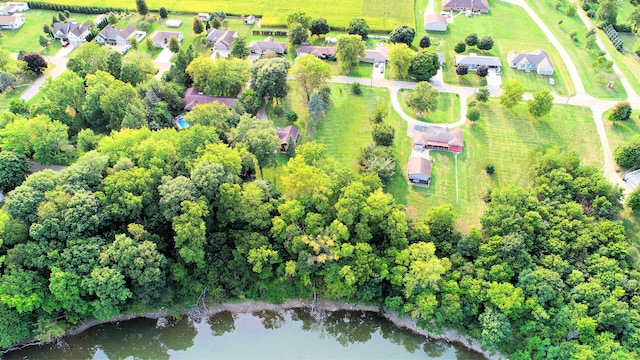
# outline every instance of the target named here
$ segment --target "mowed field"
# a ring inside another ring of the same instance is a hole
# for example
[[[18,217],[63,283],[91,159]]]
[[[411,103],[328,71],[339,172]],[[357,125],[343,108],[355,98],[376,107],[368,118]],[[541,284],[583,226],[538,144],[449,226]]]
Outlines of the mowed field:
[[[163,5],[170,12],[203,12],[224,11],[231,14],[244,15],[262,15],[263,26],[284,25],[288,14],[296,11],[303,10],[309,15],[315,18],[320,17],[326,18],[330,26],[346,28],[352,18],[362,17],[366,19],[372,30],[390,30],[398,25],[405,24],[413,26],[414,22],[414,0],[351,0],[345,1],[323,0],[308,1],[304,0],[193,0],[186,1],[178,0],[147,0],[148,6],[154,11]],[[91,6],[107,6],[127,8],[131,10],[135,10],[135,2],[131,0],[115,0],[107,2],[100,0],[57,0],[55,3]]]

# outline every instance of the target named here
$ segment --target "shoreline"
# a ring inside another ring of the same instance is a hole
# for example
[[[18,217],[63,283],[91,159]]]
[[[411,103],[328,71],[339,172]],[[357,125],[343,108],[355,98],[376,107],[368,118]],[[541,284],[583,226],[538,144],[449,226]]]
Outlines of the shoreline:
[[[392,311],[381,313],[379,307],[371,305],[354,305],[343,302],[326,300],[318,300],[316,304],[316,309],[326,311],[363,311],[376,313],[400,328],[405,329],[431,340],[442,341],[452,344],[456,344],[466,349],[480,354],[487,359],[502,359],[506,358],[497,352],[493,354],[482,349],[479,341],[450,329],[441,334],[435,334],[418,327],[415,321],[409,316],[399,317],[397,313]],[[261,301],[253,301],[247,300],[239,302],[231,302],[208,305],[206,316],[211,316],[221,312],[248,313],[263,311],[280,311],[298,308],[312,309],[312,301],[295,299],[286,301],[282,304],[273,304]],[[93,320],[80,323],[67,332],[62,338],[75,336],[95,326],[110,323],[132,320],[138,318],[158,319],[173,316],[169,309],[161,309],[144,313],[128,313],[103,321]],[[30,345],[39,345],[44,343],[29,344],[27,341],[5,349],[5,353],[15,351]],[[188,315],[189,311],[185,311],[182,316]]]

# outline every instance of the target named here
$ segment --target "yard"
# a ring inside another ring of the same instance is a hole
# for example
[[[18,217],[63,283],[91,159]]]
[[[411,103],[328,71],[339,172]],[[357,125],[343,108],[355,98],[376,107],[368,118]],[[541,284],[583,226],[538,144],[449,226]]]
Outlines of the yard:
[[[563,1],[564,6],[557,10],[554,8],[555,1],[548,0],[538,1],[527,0],[527,4],[535,11],[562,45],[569,54],[578,70],[584,85],[586,92],[598,98],[607,99],[623,99],[627,96],[618,78],[612,70],[595,70],[592,65],[596,58],[596,48],[590,50],[585,48],[585,34],[587,30],[585,26],[577,15],[570,17],[566,16],[564,11],[567,2]],[[610,80],[614,82],[614,90],[607,89],[607,84]],[[571,40],[570,33],[575,31],[577,33],[576,40]],[[608,41],[602,38],[603,42]]]
[[[618,121],[614,122],[607,119],[607,112],[603,116],[603,122],[605,126],[605,130],[610,144],[611,150],[614,151],[616,147],[632,136],[640,133],[640,110],[634,110],[629,120],[625,121]]]
[[[314,18],[321,17],[326,18],[330,26],[346,28],[351,19],[357,17],[365,17],[371,29],[390,30],[401,24],[414,24],[413,10],[414,2],[410,0],[399,0],[391,2],[386,0],[353,0],[341,2],[330,0],[319,0],[310,2],[303,0],[251,0],[239,1],[217,0],[193,0],[189,1],[173,0],[148,0],[147,3],[151,9],[157,10],[162,5],[171,12],[189,12],[194,13],[201,12],[224,11],[229,14],[244,15],[263,15],[263,25],[268,26],[286,24],[286,18],[289,13],[303,9],[306,13]],[[107,5],[103,0],[57,0],[55,3],[92,6],[103,6]],[[130,0],[116,0],[108,2],[108,6],[127,8],[135,11],[135,2]]]
[[[468,49],[464,54],[474,52],[480,55],[495,56],[499,57],[502,63],[502,73],[503,81],[517,79],[523,83],[527,92],[532,92],[549,88],[547,77],[512,69],[508,67],[506,58],[509,51],[530,51],[540,48],[544,50],[549,54],[555,68],[553,90],[557,93],[564,96],[575,92],[567,70],[555,48],[522,8],[502,1],[494,0],[488,0],[492,10],[487,14],[468,16],[457,14],[446,32],[428,32],[433,41],[439,41],[440,45],[433,47],[438,51],[442,51],[445,55],[446,69],[444,73],[444,78],[447,83],[465,86],[486,86],[486,80],[478,77],[472,72],[465,76],[461,77],[456,74],[454,68],[456,54],[453,50],[457,42],[464,41],[465,37],[471,33],[477,33],[479,38],[489,35],[494,39],[494,48],[489,51],[481,51],[474,48]],[[417,47],[420,38],[428,33],[420,26],[413,45]],[[442,8],[438,0],[434,6],[437,12]]]
[[[406,106],[406,98],[409,96],[410,90],[404,89],[399,91],[398,98],[400,104],[404,112],[416,119],[422,121],[434,123],[452,123],[458,121],[460,117],[460,100],[458,94],[440,92],[439,96],[438,109],[432,113],[428,113],[422,117],[417,117],[415,111]]]

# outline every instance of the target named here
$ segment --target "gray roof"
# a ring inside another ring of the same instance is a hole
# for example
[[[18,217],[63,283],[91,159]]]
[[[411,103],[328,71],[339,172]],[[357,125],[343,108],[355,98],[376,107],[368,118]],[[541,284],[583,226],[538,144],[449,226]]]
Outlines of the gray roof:
[[[522,62],[527,62],[534,65],[539,68],[542,67],[550,67],[553,69],[552,63],[547,53],[541,49],[537,49],[529,53],[525,53],[524,51],[517,53],[514,51],[510,51],[508,54],[507,59],[510,64],[513,63],[519,64]]]
[[[237,31],[228,30],[222,29],[208,29],[207,42],[210,43],[215,43],[220,42],[224,44],[229,47],[231,46],[237,34]]]
[[[287,47],[286,43],[282,42],[268,41],[252,41],[249,46],[250,50],[257,52],[261,52],[269,50],[275,51],[277,53],[281,53],[285,51]]]
[[[166,42],[168,43],[170,38],[172,37],[176,37],[176,39],[181,40],[183,36],[182,32],[159,31],[156,31],[150,35],[151,39],[157,42]]]
[[[446,25],[448,25],[447,19],[443,15],[435,13],[426,14],[424,20],[425,24],[436,23],[440,23]]]
[[[415,144],[420,144],[425,145],[430,142],[445,143],[451,146],[463,146],[463,138],[461,129],[451,129],[433,126],[429,126],[419,131],[418,130],[414,131],[413,142]]]
[[[335,56],[337,50],[335,47],[317,46],[300,46],[296,49],[297,54],[312,54],[318,57],[321,56]]]
[[[128,39],[135,32],[135,28],[131,25],[127,25],[127,27],[123,28],[116,28],[111,25],[107,25],[101,32],[100,30],[99,36],[107,40],[111,40],[115,41],[119,36],[123,39]]]
[[[469,65],[474,65],[478,66],[483,65],[487,66],[500,67],[502,63],[498,57],[490,56],[480,56],[473,54],[467,55],[456,55],[456,65],[460,64]]]
[[[413,174],[422,174],[428,177],[431,177],[432,167],[432,160],[423,157],[413,156],[409,158],[408,164],[408,168],[407,172],[409,176]]]
[[[487,0],[443,0],[442,5],[443,8],[465,8],[483,10],[489,10],[489,5]]]
[[[90,28],[90,23],[91,22],[87,21],[81,25],[77,23],[73,22],[69,22],[65,23],[59,22],[55,23],[53,29],[53,33],[55,34],[59,32],[65,35],[73,34],[79,36],[86,32]]]

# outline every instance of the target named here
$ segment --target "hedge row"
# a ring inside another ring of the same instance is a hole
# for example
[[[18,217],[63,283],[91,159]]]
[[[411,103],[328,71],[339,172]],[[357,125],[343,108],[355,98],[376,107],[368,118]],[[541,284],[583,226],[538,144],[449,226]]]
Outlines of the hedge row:
[[[60,11],[68,10],[68,11],[73,13],[88,14],[101,14],[111,12],[120,12],[126,10],[121,8],[105,7],[85,6],[67,5],[55,4],[43,2],[31,2],[31,1],[27,3],[30,9],[38,9]]]
[[[275,30],[253,30],[252,33],[254,35],[258,35],[277,36],[287,36],[287,31]]]

